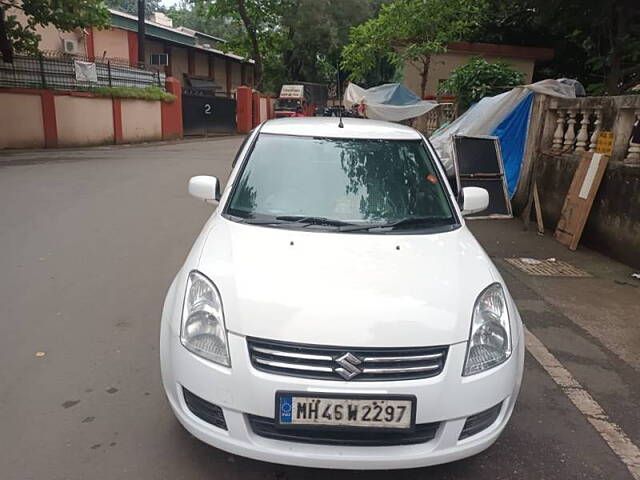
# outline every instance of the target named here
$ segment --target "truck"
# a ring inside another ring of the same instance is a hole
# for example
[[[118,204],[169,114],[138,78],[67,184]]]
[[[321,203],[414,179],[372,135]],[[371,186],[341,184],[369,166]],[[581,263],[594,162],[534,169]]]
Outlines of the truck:
[[[276,117],[305,116],[314,116],[317,109],[323,109],[327,106],[328,92],[328,86],[323,84],[304,82],[294,82],[282,86],[278,99],[276,100],[274,112]]]

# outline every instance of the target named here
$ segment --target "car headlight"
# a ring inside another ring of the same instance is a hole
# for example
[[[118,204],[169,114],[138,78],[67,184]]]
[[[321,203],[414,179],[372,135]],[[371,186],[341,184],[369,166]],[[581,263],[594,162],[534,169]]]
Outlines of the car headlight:
[[[512,351],[511,330],[506,299],[502,286],[497,282],[488,287],[478,296],[474,307],[469,341],[467,349],[467,354],[463,371],[463,376],[473,375],[494,367],[502,363],[508,359]]]
[[[180,340],[183,346],[193,353],[216,363],[229,367],[230,363],[227,341],[227,336],[221,299],[218,290],[210,280],[202,274],[193,270],[188,277],[182,316]]]

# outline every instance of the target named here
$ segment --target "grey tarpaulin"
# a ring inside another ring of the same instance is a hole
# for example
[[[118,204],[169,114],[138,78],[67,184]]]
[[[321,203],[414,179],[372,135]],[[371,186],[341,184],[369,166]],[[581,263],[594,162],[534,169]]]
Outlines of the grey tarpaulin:
[[[364,112],[367,118],[378,120],[395,121],[400,121],[420,116],[430,111],[438,105],[436,101],[423,101],[404,85],[397,83],[386,84],[368,89],[365,89],[351,82],[345,91],[344,102],[346,108],[350,108],[355,104],[364,105]]]
[[[568,85],[564,82],[548,79],[532,84],[515,88],[507,92],[491,97],[485,97],[450,124],[434,132],[430,138],[431,143],[438,152],[445,167],[449,173],[453,173],[452,150],[452,140],[454,135],[478,136],[493,135],[495,130],[516,108],[530,93],[546,95],[563,98],[576,98],[574,85]],[[528,132],[524,131],[525,139]]]

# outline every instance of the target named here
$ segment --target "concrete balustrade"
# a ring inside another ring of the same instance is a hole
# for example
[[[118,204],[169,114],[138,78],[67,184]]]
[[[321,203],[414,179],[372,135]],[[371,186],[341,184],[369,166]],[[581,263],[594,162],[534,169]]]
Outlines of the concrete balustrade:
[[[632,132],[635,122],[640,122],[640,96],[634,95],[611,97],[587,97],[566,99],[537,95],[531,116],[519,188],[513,201],[515,212],[522,212],[529,197],[528,180],[535,176],[544,222],[551,230],[556,228],[569,188],[585,151],[595,152],[600,134],[604,131],[612,133],[612,147],[610,159],[594,200],[583,234],[581,243],[630,265],[638,266],[638,252],[640,248],[640,145],[632,142]]]
[[[631,138],[631,134],[635,121],[640,122],[640,96],[621,96],[617,97],[588,97],[572,99],[551,99],[549,103],[544,130],[542,150],[557,155],[588,151],[595,152],[598,138],[602,131],[612,131],[614,136],[611,162],[621,161],[628,165],[640,165],[640,145],[633,142]]]
[[[451,122],[456,119],[456,104],[449,102],[443,102],[438,104],[438,106],[425,114],[412,120],[411,125],[414,128],[420,131],[427,136],[429,136],[441,127]]]

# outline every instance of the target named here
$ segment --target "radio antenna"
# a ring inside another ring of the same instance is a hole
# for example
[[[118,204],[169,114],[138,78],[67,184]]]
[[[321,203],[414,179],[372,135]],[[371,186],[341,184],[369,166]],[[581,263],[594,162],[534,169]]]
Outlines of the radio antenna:
[[[339,60],[338,60],[336,73],[337,77],[337,91],[339,103],[338,108],[339,121],[338,128],[344,128],[342,117],[343,104],[341,84],[340,77],[340,71]]]

